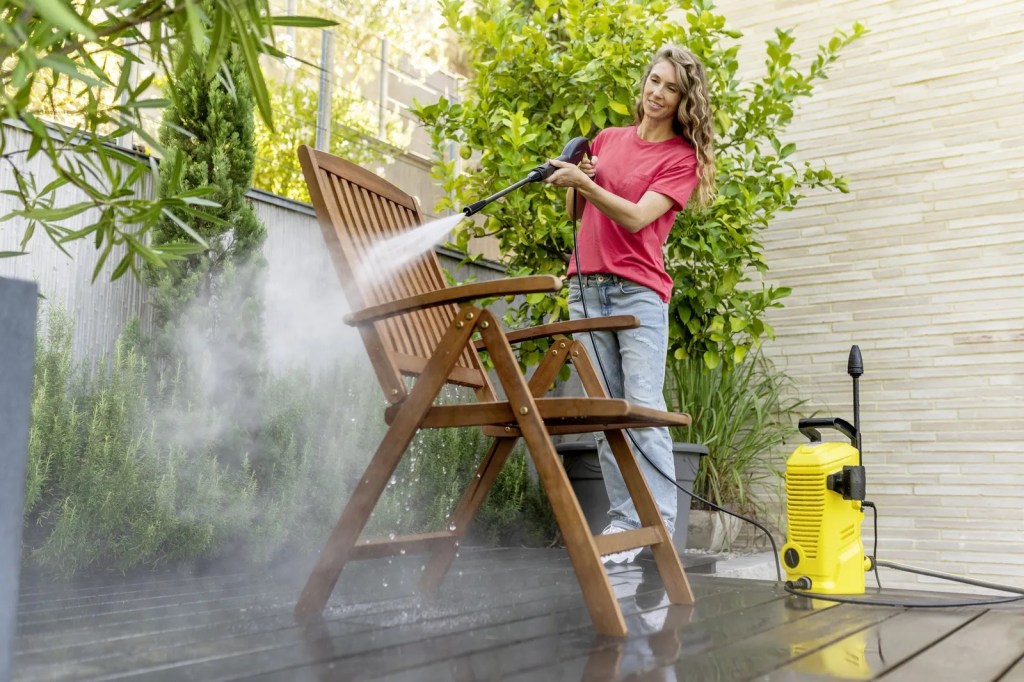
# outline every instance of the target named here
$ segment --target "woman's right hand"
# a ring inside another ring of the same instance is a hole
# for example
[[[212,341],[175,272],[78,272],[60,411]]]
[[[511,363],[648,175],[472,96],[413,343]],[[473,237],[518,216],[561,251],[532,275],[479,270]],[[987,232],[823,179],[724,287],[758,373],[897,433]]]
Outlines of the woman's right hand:
[[[596,175],[596,166],[598,159],[596,156],[592,157],[586,154],[578,166],[592,181]]]

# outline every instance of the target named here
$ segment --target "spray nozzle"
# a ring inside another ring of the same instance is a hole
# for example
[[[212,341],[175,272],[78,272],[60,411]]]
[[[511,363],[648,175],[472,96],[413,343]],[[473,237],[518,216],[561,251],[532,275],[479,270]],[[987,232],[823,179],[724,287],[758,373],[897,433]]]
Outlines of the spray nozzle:
[[[474,202],[463,209],[463,213],[468,217],[477,213],[488,204],[497,199],[526,184],[542,180],[551,175],[557,169],[548,162],[532,169],[525,178],[487,198]],[[590,151],[589,141],[584,137],[575,137],[567,143],[557,160],[577,165]]]

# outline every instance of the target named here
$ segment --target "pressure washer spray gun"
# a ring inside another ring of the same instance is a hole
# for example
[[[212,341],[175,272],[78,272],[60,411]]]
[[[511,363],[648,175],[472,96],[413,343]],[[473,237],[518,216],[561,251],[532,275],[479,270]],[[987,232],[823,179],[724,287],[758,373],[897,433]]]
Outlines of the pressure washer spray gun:
[[[468,217],[477,213],[487,205],[526,184],[543,180],[550,176],[556,169],[550,162],[546,162],[531,170],[526,177],[514,184],[484,199],[474,202],[463,209],[464,214]],[[590,145],[587,137],[575,137],[567,143],[557,160],[572,164],[578,164],[583,160],[584,156],[590,153]]]

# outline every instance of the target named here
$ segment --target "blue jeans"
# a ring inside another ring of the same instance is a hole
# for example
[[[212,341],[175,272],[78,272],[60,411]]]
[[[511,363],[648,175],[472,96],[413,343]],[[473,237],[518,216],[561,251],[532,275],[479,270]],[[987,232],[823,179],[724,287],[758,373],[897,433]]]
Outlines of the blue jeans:
[[[568,299],[570,318],[577,319],[616,315],[636,315],[641,322],[638,328],[618,331],[577,334],[575,338],[585,345],[610,397],[624,398],[631,403],[661,410],[666,408],[663,390],[668,339],[668,306],[653,290],[633,282],[609,275],[584,275],[583,297],[576,275],[569,277],[570,283]],[[670,534],[673,532],[676,517],[677,493],[671,437],[666,427],[631,429],[627,438]],[[609,515],[612,524],[627,529],[639,528],[641,524],[615,459],[603,433],[597,432],[596,438],[603,477],[610,504]],[[652,470],[652,464],[665,474]]]

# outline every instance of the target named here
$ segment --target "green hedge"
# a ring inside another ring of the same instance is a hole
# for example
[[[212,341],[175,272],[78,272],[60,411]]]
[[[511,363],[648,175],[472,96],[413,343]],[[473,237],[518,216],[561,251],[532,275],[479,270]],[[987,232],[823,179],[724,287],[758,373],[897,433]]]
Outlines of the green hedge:
[[[299,552],[315,555],[384,432],[383,403],[372,377],[354,364],[339,364],[314,376],[299,370],[266,377],[253,397],[250,423],[237,424],[235,406],[215,405],[197,384],[178,373],[158,373],[147,363],[137,324],[130,325],[118,340],[114,354],[92,366],[74,363],[71,348],[73,322],[60,310],[50,310],[46,332],[38,341],[25,508],[25,559],[59,574],[227,559],[267,562]],[[422,431],[411,446],[363,536],[442,529],[463,485],[472,475],[487,443],[476,429]],[[470,541],[489,543],[539,543],[554,535],[550,511],[521,451],[514,452],[473,525]]]

